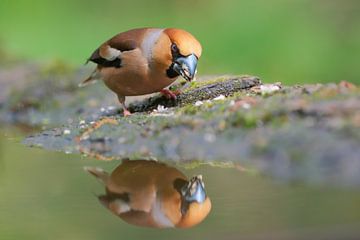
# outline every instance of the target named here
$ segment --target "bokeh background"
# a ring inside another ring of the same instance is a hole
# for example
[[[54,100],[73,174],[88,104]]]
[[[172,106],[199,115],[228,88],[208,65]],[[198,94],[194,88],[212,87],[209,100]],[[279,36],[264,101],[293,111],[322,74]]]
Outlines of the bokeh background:
[[[261,76],[264,81],[281,81],[285,83],[336,82],[344,80],[360,83],[360,69],[359,65],[360,47],[360,1],[356,0],[220,0],[216,1],[204,0],[183,0],[179,1],[159,0],[145,1],[133,0],[129,1],[111,0],[104,1],[94,0],[67,0],[59,1],[37,0],[0,0],[0,39],[2,51],[15,56],[38,61],[51,61],[55,59],[65,60],[74,67],[80,67],[95,48],[114,34],[133,28],[146,26],[183,28],[193,33],[203,44],[204,52],[199,69],[199,74],[219,74],[223,73],[244,74],[253,74]]]
[[[360,84],[360,0],[142,0],[63,0],[59,1],[45,0],[0,0],[0,68],[12,67],[18,59],[46,65],[53,62],[65,62],[75,69],[84,67],[84,62],[97,46],[117,33],[133,28],[146,26],[183,28],[191,32],[201,41],[204,50],[199,66],[199,74],[251,74],[260,76],[265,83],[279,81],[288,84],[349,81]],[[241,237],[256,236],[260,239],[279,239],[278,234],[284,239],[321,239],[316,235],[327,236],[331,239],[360,239],[360,194],[358,189],[340,189],[328,187],[304,186],[300,184],[283,184],[262,176],[243,174],[233,168],[215,168],[207,166],[194,169],[178,168],[188,176],[201,173],[206,181],[206,187],[213,204],[213,210],[208,219],[199,226],[185,231],[145,229],[125,224],[102,207],[94,195],[104,193],[104,188],[82,170],[83,166],[99,166],[111,172],[119,162],[101,162],[74,154],[66,154],[25,147],[21,144],[25,132],[13,132],[6,127],[0,127],[0,239],[56,239],[87,239],[237,239]],[[317,168],[310,174],[316,174]]]

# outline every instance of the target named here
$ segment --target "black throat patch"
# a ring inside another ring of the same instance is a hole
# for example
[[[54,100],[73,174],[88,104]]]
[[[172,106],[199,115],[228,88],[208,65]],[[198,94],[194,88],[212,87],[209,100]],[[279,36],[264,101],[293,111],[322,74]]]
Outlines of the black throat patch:
[[[176,178],[173,184],[173,185],[175,189],[179,192],[180,196],[182,196],[182,194],[181,190],[184,185],[188,184],[188,181],[185,180],[180,178]],[[182,197],[181,200],[181,214],[184,215],[185,215],[189,208],[190,203],[188,202]]]
[[[180,75],[172,68],[174,67],[174,63],[172,63],[168,69],[167,68],[166,73],[167,77],[172,78],[178,77]]]

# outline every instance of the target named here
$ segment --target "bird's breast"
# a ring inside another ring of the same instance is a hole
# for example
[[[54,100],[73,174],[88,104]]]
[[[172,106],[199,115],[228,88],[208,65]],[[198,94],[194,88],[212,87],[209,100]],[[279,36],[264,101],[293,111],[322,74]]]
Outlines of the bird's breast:
[[[144,39],[142,42],[141,46],[142,52],[144,56],[148,61],[149,62],[151,62],[153,58],[153,54],[154,46],[160,37],[163,31],[163,29],[159,29],[155,28],[153,29],[149,29],[145,35]]]
[[[166,75],[166,66],[156,63],[150,63],[139,53],[132,53],[132,59],[130,56],[126,56],[125,52],[122,57],[127,60],[121,61],[123,65],[119,68],[103,68],[100,70],[101,76],[105,84],[113,91],[119,95],[126,96],[132,96],[148,94],[158,92],[164,88],[172,84],[177,78],[168,78]]]
[[[156,200],[154,203],[151,213],[151,215],[155,223],[160,227],[165,228],[172,227],[176,226],[174,224],[163,211],[163,207],[161,202],[160,199],[156,199]]]

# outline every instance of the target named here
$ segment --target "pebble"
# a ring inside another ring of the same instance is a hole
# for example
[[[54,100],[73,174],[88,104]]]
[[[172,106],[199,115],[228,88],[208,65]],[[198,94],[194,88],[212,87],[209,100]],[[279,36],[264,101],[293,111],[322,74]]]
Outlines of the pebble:
[[[63,132],[64,135],[68,135],[72,132],[68,129],[65,129]]]
[[[245,103],[241,106],[245,109],[250,109],[251,107],[252,106],[248,103]]]
[[[218,101],[219,100],[224,100],[226,97],[225,96],[221,94],[222,95],[220,95],[217,97],[212,100]]]
[[[155,112],[163,112],[167,110],[167,108],[162,105],[158,105],[157,107],[158,108],[153,111]]]
[[[196,101],[194,105],[196,106],[200,106],[204,104],[203,103],[202,101]]]

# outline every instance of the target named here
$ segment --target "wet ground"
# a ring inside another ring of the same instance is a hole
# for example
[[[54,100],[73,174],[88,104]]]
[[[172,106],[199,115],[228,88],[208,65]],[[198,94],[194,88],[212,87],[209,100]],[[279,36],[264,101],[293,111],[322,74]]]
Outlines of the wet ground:
[[[3,197],[0,201],[0,231],[5,239],[32,238],[41,239],[56,238],[85,239],[114,238],[124,235],[130,239],[144,237],[162,239],[174,238],[211,239],[225,238],[232,239],[269,239],[269,235],[275,239],[327,237],[333,239],[359,237],[360,214],[359,196],[360,173],[360,89],[351,83],[285,86],[280,83],[264,84],[265,80],[252,76],[223,76],[203,77],[192,83],[180,83],[172,88],[181,88],[183,93],[174,101],[158,95],[135,99],[130,105],[133,116],[123,118],[115,97],[101,83],[79,89],[77,85],[86,74],[86,70],[75,71],[59,63],[50,66],[23,64],[0,71],[0,120],[4,129],[0,143],[1,153],[0,192]],[[126,224],[106,210],[97,200],[95,195],[103,194],[105,189],[81,169],[85,166],[98,166],[110,172],[118,166],[123,158],[155,160],[173,166],[188,177],[202,173],[213,208],[203,223],[188,230],[160,230],[142,229]]]

